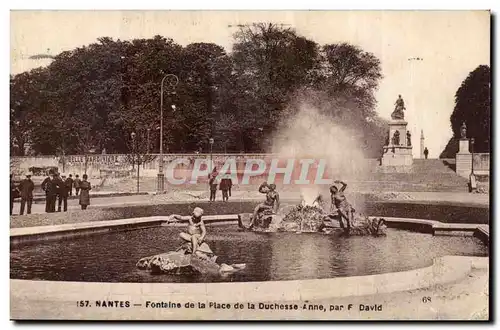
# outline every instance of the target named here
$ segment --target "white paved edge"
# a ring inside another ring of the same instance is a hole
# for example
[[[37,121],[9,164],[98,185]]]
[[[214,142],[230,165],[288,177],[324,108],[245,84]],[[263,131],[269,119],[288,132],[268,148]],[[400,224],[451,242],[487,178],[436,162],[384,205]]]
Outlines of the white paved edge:
[[[132,218],[114,220],[96,221],[77,223],[54,225],[49,225],[30,227],[18,227],[10,229],[10,237],[20,237],[30,235],[34,235],[72,231],[78,231],[87,229],[102,228],[115,227],[134,224],[143,224],[151,222],[166,222],[169,216],[152,216],[148,217]],[[208,222],[217,220],[218,221],[238,220],[238,215],[215,215],[213,216],[204,216],[203,219]]]
[[[80,300],[131,300],[135,303],[144,303],[148,301],[197,301],[208,302],[212,301],[232,303],[241,302],[271,302],[300,301],[357,296],[366,296],[387,293],[406,291],[430,287],[435,285],[449,283],[465,277],[473,269],[488,269],[489,257],[444,256],[434,260],[433,265],[423,268],[408,271],[362,276],[344,277],[325,279],[284,281],[219,283],[114,283],[43,281],[10,279],[10,286],[11,305],[28,301],[66,302],[71,305]],[[16,318],[30,317],[27,315],[15,315]]]
[[[421,224],[431,226],[433,230],[446,230],[446,229],[450,230],[455,229],[458,231],[467,230],[476,231],[480,231],[484,234],[489,238],[489,225],[483,224],[478,224],[456,223],[446,223],[438,221],[432,220],[421,219],[409,218],[385,217],[379,217],[384,219],[388,222],[403,222],[413,224]]]

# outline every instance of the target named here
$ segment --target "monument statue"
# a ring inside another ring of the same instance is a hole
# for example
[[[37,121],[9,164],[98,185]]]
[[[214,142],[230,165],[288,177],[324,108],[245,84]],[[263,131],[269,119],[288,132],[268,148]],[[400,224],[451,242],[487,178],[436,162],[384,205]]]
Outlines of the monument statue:
[[[407,146],[411,146],[411,134],[408,130],[406,134],[407,142]]]
[[[460,135],[461,133],[461,139],[466,139],[467,128],[465,122],[463,122],[461,128]]]
[[[394,135],[393,133],[392,144],[395,145],[399,145],[400,143],[400,135],[399,131],[395,131]]]
[[[395,108],[391,115],[391,118],[394,120],[400,119],[404,119],[404,110],[406,110],[404,103],[404,101],[401,96],[400,94],[398,97],[398,98],[395,103]]]

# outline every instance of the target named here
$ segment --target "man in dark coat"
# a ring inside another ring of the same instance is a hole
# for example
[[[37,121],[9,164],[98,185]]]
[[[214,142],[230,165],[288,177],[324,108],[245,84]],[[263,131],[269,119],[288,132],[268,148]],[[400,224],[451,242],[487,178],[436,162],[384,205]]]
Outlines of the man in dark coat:
[[[73,181],[72,174],[69,174],[69,177],[67,178],[65,182],[69,193],[69,196],[72,196]]]
[[[230,176],[226,174],[221,180],[219,187],[222,192],[222,197],[223,201],[228,201],[229,196],[229,192],[231,188],[232,184],[232,182]]]
[[[67,185],[67,181],[66,176],[65,174],[62,174],[60,179],[59,177],[57,181],[58,183],[58,207],[57,212],[61,212],[61,205],[64,204],[63,209],[64,212],[68,211],[67,210],[67,206],[69,189]]]
[[[209,173],[209,181],[210,197],[209,201],[215,201],[217,188],[218,184],[217,183],[217,172],[215,167],[210,175]]]
[[[21,181],[19,185],[19,189],[21,197],[20,215],[24,214],[25,207],[27,203],[27,214],[31,214],[31,210],[32,206],[33,198],[34,183],[31,179],[31,174],[32,173],[28,172],[25,179]]]
[[[428,156],[429,152],[427,148],[426,149],[425,147],[424,152],[425,159],[428,159]]]
[[[19,192],[13,180],[13,176],[14,175],[10,174],[10,215],[12,215],[14,203],[15,198],[18,198],[19,196]]]
[[[80,179],[78,174],[76,174],[74,179],[73,184],[75,188],[75,192],[76,196],[78,196],[80,191],[80,187],[81,179]]]
[[[48,213],[55,212],[55,206],[58,189],[57,183],[57,179],[55,177],[55,172],[51,171],[50,171],[48,177],[42,182],[41,186],[42,190],[44,190],[46,194],[46,204],[45,211]]]

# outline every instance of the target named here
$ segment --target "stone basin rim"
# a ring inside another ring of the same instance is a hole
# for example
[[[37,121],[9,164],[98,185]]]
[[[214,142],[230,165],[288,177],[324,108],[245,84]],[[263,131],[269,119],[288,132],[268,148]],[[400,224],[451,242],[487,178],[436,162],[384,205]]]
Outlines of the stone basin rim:
[[[35,280],[10,279],[11,293],[11,298],[35,300],[40,299],[49,299],[53,301],[68,301],[84,299],[89,300],[120,300],[132,298],[135,302],[177,300],[184,300],[188,296],[190,301],[221,301],[230,303],[243,302],[271,302],[302,301],[376,295],[421,289],[453,282],[465,277],[474,269],[489,269],[489,257],[445,256],[434,258],[431,266],[406,271],[369,275],[319,279],[254,282],[191,283],[126,283],[51,281]],[[232,291],[232,295],[227,295],[228,290]]]
[[[96,221],[55,225],[49,225],[30,227],[22,227],[10,228],[10,238],[12,239],[38,235],[47,235],[59,233],[67,233],[95,229],[115,228],[133,225],[142,225],[159,226],[163,224],[168,220],[169,216],[148,216],[150,217],[131,218],[116,220],[112,220]],[[489,240],[489,225],[479,224],[447,223],[434,220],[396,217],[369,216],[371,217],[384,218],[388,224],[401,223],[409,225],[424,226],[429,227],[433,233],[438,230],[448,230],[480,232],[480,234],[486,235]],[[207,224],[214,223],[238,221],[239,214],[231,214],[227,215],[213,215],[203,216],[203,219]],[[180,223],[184,223],[188,220],[181,220]],[[173,226],[173,223],[168,226]]]

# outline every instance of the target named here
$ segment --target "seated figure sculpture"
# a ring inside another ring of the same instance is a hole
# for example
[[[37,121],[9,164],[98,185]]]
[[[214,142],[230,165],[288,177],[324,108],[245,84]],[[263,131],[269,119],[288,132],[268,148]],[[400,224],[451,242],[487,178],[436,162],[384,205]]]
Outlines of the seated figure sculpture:
[[[140,259],[136,266],[140,269],[144,269],[149,270],[153,273],[191,272],[195,271],[199,273],[226,274],[244,269],[246,264],[233,264],[229,265],[224,263],[220,264],[216,263],[217,257],[204,240],[207,232],[205,225],[202,219],[203,209],[196,207],[190,217],[183,217],[179,215],[171,215],[165,224],[168,225],[177,221],[188,220],[188,228],[187,232],[180,232],[181,239],[185,241],[177,250]]]
[[[188,233],[180,232],[180,237],[184,240],[191,243],[191,253],[194,254],[197,252],[199,244],[202,244],[204,239],[206,235],[206,228],[202,218],[203,213],[203,209],[196,207],[193,211],[192,216],[188,219],[189,223],[188,228]],[[172,215],[170,219],[174,220],[180,220],[183,218],[178,215]]]
[[[260,224],[261,216],[265,214],[266,215],[271,215],[276,214],[279,208],[279,195],[276,189],[276,184],[268,184],[265,182],[260,185],[259,190],[260,193],[266,194],[266,200],[262,203],[256,206],[254,210],[252,218],[249,227],[248,225],[249,230],[255,226]]]

